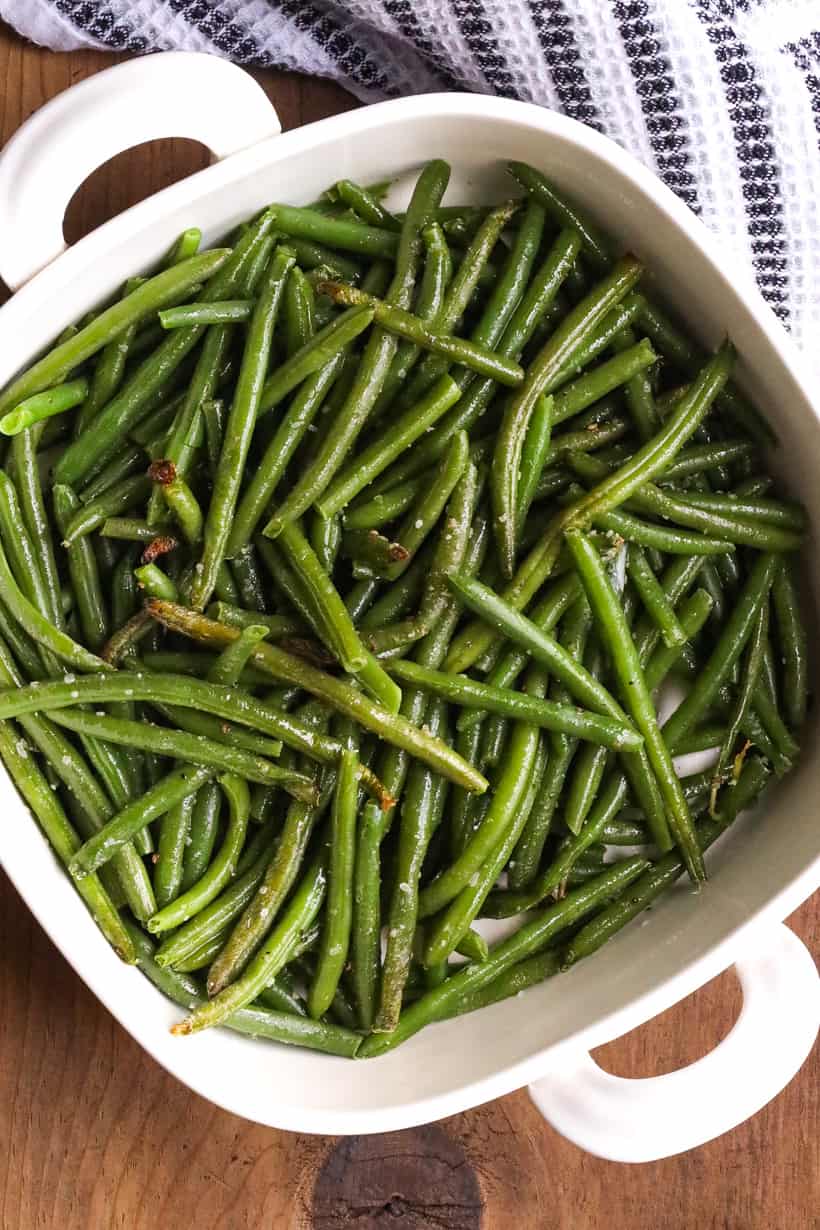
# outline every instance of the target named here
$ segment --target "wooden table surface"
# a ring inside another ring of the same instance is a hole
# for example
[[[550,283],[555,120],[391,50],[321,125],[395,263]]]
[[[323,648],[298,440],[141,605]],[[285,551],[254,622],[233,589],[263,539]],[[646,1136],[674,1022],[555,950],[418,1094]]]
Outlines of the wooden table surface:
[[[91,995],[36,925],[6,879],[0,877],[0,1206],[3,1230],[178,1227],[291,1230],[469,1228],[489,1230],[764,1230],[807,1230],[820,1224],[820,1052],[816,1051],[787,1090],[747,1124],[694,1152],[657,1164],[628,1168],[587,1156],[546,1126],[523,1091],[424,1129],[343,1141],[270,1130],[233,1117],[190,1093],[143,1053]],[[607,1070],[633,1077],[666,1073],[703,1055],[727,1033],[741,1000],[735,977],[729,972],[676,1008],[597,1054]],[[205,165],[204,151],[194,143],[162,141],[115,159],[86,182],[71,204],[66,230],[70,241],[150,193]],[[0,26],[0,141],[4,142],[33,111],[55,94],[119,58],[96,53],[51,54],[25,44]],[[331,84],[268,71],[257,74],[287,129],[357,105],[352,98]],[[820,894],[790,919],[794,930],[817,952],[820,926]]]

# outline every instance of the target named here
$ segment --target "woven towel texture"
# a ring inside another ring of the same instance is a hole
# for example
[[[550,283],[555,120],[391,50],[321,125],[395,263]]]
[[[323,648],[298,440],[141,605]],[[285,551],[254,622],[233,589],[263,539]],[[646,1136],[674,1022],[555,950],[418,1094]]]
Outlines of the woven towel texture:
[[[169,49],[205,50],[250,65],[294,69],[335,79],[365,100],[445,89],[466,89],[528,100],[559,110],[608,134],[654,170],[754,271],[760,290],[800,344],[811,354],[820,335],[820,0],[108,0],[0,0],[0,14],[27,36],[51,48],[103,47],[140,53]]]

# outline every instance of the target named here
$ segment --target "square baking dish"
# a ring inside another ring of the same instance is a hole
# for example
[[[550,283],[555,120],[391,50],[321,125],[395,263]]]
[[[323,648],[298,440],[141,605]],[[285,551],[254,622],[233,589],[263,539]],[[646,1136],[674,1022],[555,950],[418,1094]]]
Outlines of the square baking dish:
[[[331,1134],[389,1131],[449,1115],[527,1084],[546,1118],[577,1143],[603,1156],[630,1162],[665,1156],[709,1139],[754,1113],[789,1081],[812,1047],[820,1019],[817,969],[805,948],[780,922],[820,885],[820,767],[816,723],[811,723],[798,769],[709,852],[709,885],[695,895],[684,881],[598,955],[510,1001],[430,1028],[378,1060],[358,1063],[215,1031],[180,1040],[168,1032],[179,1013],[136,969],[122,965],[104,941],[4,772],[0,776],[0,861],[33,913],[75,969],[117,1019],[165,1068],[198,1093],[238,1115],[280,1128]],[[306,203],[336,179],[397,180],[395,201],[412,172],[433,155],[452,163],[451,200],[493,201],[511,193],[503,162],[522,159],[543,170],[651,269],[655,292],[674,306],[703,344],[712,348],[728,333],[739,349],[738,381],[770,418],[781,440],[775,463],[808,510],[811,526],[820,524],[820,421],[798,354],[759,295],[748,272],[731,264],[714,236],[653,175],[607,138],[571,120],[529,104],[473,95],[429,95],[365,107],[280,136],[278,118],[260,88],[242,70],[210,56],[168,52],[109,69],[57,97],[29,120],[0,154],[0,273],[17,293],[0,311],[0,387],[50,343],[67,324],[116,291],[127,277],[155,262],[184,228],[197,224],[210,244],[271,200]],[[673,1004],[735,962],[745,994],[742,1015],[726,1039],[706,1058],[682,1071],[650,1080],[625,1080],[604,1074],[587,1054]],[[162,135],[196,138],[215,154],[215,164],[130,209],[67,250],[61,233],[65,207],[81,181],[112,154]],[[804,554],[815,605],[820,573],[811,541]]]

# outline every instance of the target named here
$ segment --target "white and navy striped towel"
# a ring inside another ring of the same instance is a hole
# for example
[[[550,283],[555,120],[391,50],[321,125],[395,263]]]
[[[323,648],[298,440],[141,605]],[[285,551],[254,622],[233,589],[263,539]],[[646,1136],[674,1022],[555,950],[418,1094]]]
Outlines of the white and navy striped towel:
[[[103,47],[138,53],[166,49],[193,49],[225,56],[243,64],[292,69],[334,78],[364,100],[444,89],[464,89],[530,100],[562,111],[607,133],[655,170],[755,270],[758,285],[776,313],[811,354],[820,336],[820,0],[106,0],[0,0],[0,14],[31,39],[54,48]]]

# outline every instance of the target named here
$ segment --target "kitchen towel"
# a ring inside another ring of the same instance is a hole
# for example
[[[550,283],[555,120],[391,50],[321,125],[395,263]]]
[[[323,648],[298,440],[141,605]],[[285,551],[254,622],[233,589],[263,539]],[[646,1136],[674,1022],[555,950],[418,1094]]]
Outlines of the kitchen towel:
[[[34,41],[56,49],[94,47],[141,53],[179,48],[211,52],[247,65],[290,69],[335,79],[364,101],[437,90],[469,90],[528,100],[563,112],[606,133],[651,167],[754,271],[759,288],[797,342],[813,356],[820,336],[820,0],[107,0],[0,0],[0,15]]]

